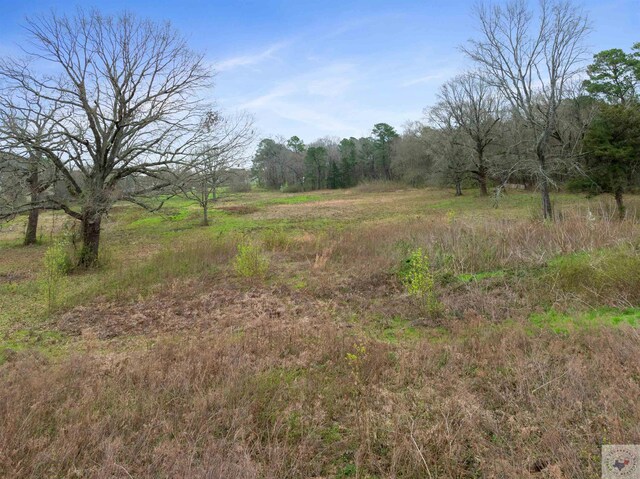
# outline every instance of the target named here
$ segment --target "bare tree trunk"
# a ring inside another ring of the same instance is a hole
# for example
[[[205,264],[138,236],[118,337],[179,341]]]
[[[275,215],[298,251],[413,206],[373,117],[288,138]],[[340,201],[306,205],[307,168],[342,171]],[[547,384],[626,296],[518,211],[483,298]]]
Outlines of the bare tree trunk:
[[[548,179],[545,177],[543,177],[540,182],[540,186],[542,202],[543,217],[546,221],[547,219],[552,220],[553,218],[552,206],[551,204]]]
[[[487,169],[484,165],[482,155],[483,154],[479,153],[479,160],[477,176],[478,184],[479,182],[480,194],[482,196],[488,196],[487,181]]]
[[[547,160],[544,149],[548,141],[549,134],[547,129],[539,139],[536,148],[536,152],[540,170],[538,182],[541,190],[542,208],[543,218],[546,220],[553,220],[553,216],[552,207],[550,199],[549,186],[549,179],[547,175],[546,160]]]
[[[203,220],[202,225],[205,226],[209,226],[208,213],[208,202],[205,202],[203,205]]]
[[[39,216],[39,209],[32,209],[29,214],[24,241],[24,245],[31,245],[37,243],[37,231]],[[38,188],[38,173],[37,167],[32,170],[28,180],[28,184],[30,189],[31,203],[37,203],[39,195]]]
[[[101,223],[102,215],[92,210],[86,210],[82,216],[82,244],[79,261],[79,266],[84,267],[91,267],[95,266],[98,260],[98,256],[101,228]]]
[[[205,180],[203,180],[202,188],[201,193],[201,205],[203,209],[203,217],[202,226],[209,226],[208,215],[208,210],[209,198],[210,192]]]
[[[26,232],[25,235],[24,244],[25,246],[35,244],[37,241],[37,231],[39,216],[39,209],[32,209],[29,213]]]
[[[480,196],[488,196],[487,183],[487,168],[485,164],[484,157],[484,148],[481,142],[477,140],[476,144],[477,162],[477,179],[479,184],[480,192]]]
[[[461,183],[460,181],[456,181],[455,184],[456,191],[455,196],[462,196],[462,192]]]
[[[622,188],[618,187],[617,187],[614,194],[617,207],[618,215],[620,220],[624,220],[626,212],[626,208],[623,201],[623,192]]]

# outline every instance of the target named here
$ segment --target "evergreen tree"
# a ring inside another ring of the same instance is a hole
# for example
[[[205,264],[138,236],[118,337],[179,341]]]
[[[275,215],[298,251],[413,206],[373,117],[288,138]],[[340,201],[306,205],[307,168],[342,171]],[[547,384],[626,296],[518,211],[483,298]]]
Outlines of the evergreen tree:
[[[597,185],[597,192],[612,193],[615,198],[620,219],[624,219],[625,211],[623,196],[629,188],[638,184],[640,173],[640,105],[636,104],[625,105],[621,104],[614,105],[603,105],[598,116],[594,121],[586,135],[584,141],[587,154],[587,160],[588,172]]]
[[[373,126],[372,135],[375,149],[376,171],[376,177],[383,178],[387,180],[391,180],[391,148],[393,140],[398,137],[398,135],[394,128],[385,123],[379,123]]]

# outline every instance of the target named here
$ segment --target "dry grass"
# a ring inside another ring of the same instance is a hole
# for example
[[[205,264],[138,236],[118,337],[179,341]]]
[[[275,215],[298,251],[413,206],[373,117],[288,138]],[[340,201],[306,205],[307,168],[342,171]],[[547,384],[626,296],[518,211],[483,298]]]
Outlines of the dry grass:
[[[349,477],[455,478],[462,477],[575,478],[596,477],[599,470],[599,444],[640,442],[640,411],[637,407],[640,341],[635,330],[576,331],[566,338],[544,331],[529,333],[521,327],[494,328],[481,321],[450,332],[455,339],[445,342],[422,341],[401,347],[360,337],[317,317],[311,324],[298,325],[290,316],[285,329],[275,320],[255,331],[239,333],[223,332],[198,338],[166,339],[145,352],[105,356],[90,352],[56,363],[37,357],[24,357],[4,367],[0,403],[3,425],[0,437],[0,473],[7,477],[242,477],[250,478]]]
[[[636,404],[640,389],[640,336],[635,328],[595,324],[554,329],[533,325],[529,315],[551,309],[583,311],[602,306],[637,307],[640,303],[640,225],[633,219],[617,222],[606,207],[566,207],[553,224],[531,219],[528,195],[511,195],[497,211],[487,201],[467,196],[457,203],[435,190],[410,190],[376,195],[360,191],[318,193],[323,198],[299,204],[270,203],[269,195],[253,193],[233,200],[212,228],[187,229],[177,220],[119,229],[115,218],[110,231],[121,240],[103,271],[67,278],[77,287],[46,327],[69,338],[68,354],[55,358],[29,351],[13,352],[0,367],[0,476],[22,478],[58,477],[367,478],[520,478],[579,479],[599,476],[600,444],[640,442],[640,411]],[[406,293],[396,273],[413,249],[420,248],[428,255],[443,313],[430,318]],[[0,287],[10,293],[38,275],[30,263],[43,249],[10,249],[17,252],[0,266]],[[270,263],[268,276],[242,279],[232,270],[238,243],[250,239]],[[156,227],[168,232],[167,241],[158,241]]]
[[[407,248],[423,248],[440,267],[446,266],[455,274],[479,272],[507,268],[539,266],[558,255],[628,244],[636,244],[640,230],[640,225],[633,222],[621,222],[613,220],[600,220],[588,221],[578,217],[552,223],[523,220],[484,219],[476,222],[463,219],[450,220],[443,216],[433,218],[399,222],[385,222],[355,229],[342,236],[338,242],[333,257],[339,263],[386,270],[397,264]]]
[[[404,183],[399,182],[395,181],[383,180],[371,180],[362,182],[351,190],[358,193],[376,193],[393,192],[405,190],[410,188]]]

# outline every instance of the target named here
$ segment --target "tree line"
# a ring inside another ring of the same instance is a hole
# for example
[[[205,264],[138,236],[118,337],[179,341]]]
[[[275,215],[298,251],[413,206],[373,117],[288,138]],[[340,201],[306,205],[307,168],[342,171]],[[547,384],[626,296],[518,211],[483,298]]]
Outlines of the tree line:
[[[295,191],[307,189],[325,189],[348,188],[368,179],[392,180],[391,164],[393,155],[392,149],[394,141],[399,136],[393,127],[385,123],[379,123],[374,126],[370,137],[337,139],[324,138],[307,145],[295,135],[287,140],[263,139],[259,144],[253,160],[252,171],[261,186],[272,189],[280,189],[286,191]]]
[[[455,186],[456,195],[461,195],[465,184],[476,184],[481,195],[488,196],[492,186],[497,194],[508,185],[517,184],[540,191],[542,216],[550,220],[553,215],[550,191],[561,186],[596,194],[605,192],[614,194],[620,217],[625,217],[623,194],[638,185],[640,154],[640,42],[629,50],[613,49],[594,54],[589,65],[586,42],[590,29],[588,17],[578,5],[568,1],[542,0],[534,11],[522,0],[513,0],[503,4],[479,5],[474,9],[480,33],[461,48],[473,65],[472,69],[445,82],[439,90],[436,104],[425,108],[423,120],[409,123],[401,134],[385,123],[376,124],[368,138],[320,139],[306,147],[297,136],[287,140],[263,139],[253,159],[253,174],[262,186],[286,191],[348,187],[368,179],[394,179],[416,186],[426,184]]]

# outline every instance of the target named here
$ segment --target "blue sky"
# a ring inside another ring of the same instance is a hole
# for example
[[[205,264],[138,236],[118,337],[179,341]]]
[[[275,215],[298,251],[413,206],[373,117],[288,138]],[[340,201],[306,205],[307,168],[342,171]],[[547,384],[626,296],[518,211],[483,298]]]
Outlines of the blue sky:
[[[126,9],[157,20],[169,20],[188,37],[193,48],[203,52],[217,71],[214,96],[219,106],[226,110],[246,110],[254,115],[261,136],[299,136],[308,142],[323,136],[366,136],[375,122],[386,122],[401,130],[405,121],[421,119],[423,108],[433,103],[439,84],[470,66],[457,47],[475,34],[475,23],[471,13],[474,0],[395,0],[257,1],[253,0],[168,2],[160,0],[117,0],[101,3],[77,3],[113,13]],[[594,51],[617,47],[627,49],[640,39],[640,0],[586,0],[583,4],[595,28],[588,41]],[[12,54],[25,38],[21,25],[25,16],[54,9],[59,12],[74,11],[75,3],[67,1],[33,1],[21,3],[0,0],[0,54]]]

